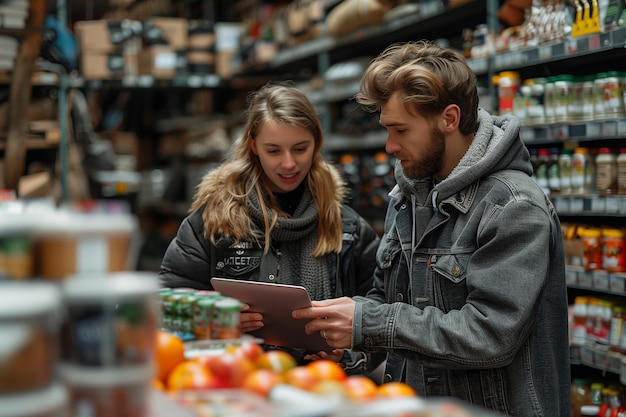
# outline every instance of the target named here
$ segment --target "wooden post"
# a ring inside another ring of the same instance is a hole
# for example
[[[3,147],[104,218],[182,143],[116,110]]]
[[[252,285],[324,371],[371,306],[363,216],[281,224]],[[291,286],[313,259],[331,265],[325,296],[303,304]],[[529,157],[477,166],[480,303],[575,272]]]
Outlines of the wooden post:
[[[7,141],[5,151],[5,188],[16,190],[20,176],[23,174],[26,154],[25,142],[26,122],[25,116],[31,97],[31,79],[36,61],[40,54],[42,34],[47,4],[47,0],[30,0],[29,15],[26,22],[26,27],[20,43],[19,53],[16,58],[11,81],[8,111],[9,113]]]

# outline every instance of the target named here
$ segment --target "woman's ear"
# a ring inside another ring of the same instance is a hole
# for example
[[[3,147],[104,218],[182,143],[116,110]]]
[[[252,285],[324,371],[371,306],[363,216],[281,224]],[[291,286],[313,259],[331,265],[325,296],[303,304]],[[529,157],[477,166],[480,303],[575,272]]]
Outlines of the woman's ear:
[[[251,137],[250,140],[250,144],[251,150],[253,154],[258,155],[258,152],[255,139]]]

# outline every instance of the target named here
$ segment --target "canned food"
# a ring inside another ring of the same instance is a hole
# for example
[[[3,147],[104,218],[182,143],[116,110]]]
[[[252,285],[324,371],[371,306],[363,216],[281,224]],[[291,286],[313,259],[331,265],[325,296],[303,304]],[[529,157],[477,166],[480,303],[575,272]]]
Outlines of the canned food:
[[[213,314],[211,322],[212,333],[213,339],[235,339],[240,338],[241,334],[239,329],[240,319],[240,309],[243,305],[240,301],[230,297],[222,297],[215,302],[213,310]]]
[[[213,308],[219,297],[199,297],[194,304],[193,325],[193,331],[194,335],[197,340],[204,340],[212,338],[211,328],[211,324],[213,312]]]

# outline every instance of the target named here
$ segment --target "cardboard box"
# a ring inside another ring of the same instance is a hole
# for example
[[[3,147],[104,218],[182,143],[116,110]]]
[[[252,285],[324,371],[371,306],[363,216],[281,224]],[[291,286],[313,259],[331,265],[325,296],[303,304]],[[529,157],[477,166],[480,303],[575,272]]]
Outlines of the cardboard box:
[[[120,79],[125,75],[137,75],[139,64],[138,61],[138,55],[134,53],[119,52],[109,52],[85,50],[81,52],[80,61],[80,68],[82,76],[88,80]]]
[[[142,49],[139,55],[139,74],[146,75],[151,75],[158,79],[171,79],[179,72],[183,72],[187,68],[185,53],[176,51],[167,46],[152,46]]]
[[[193,73],[210,74],[215,72],[215,54],[214,52],[199,50],[187,50],[187,64],[189,72]]]
[[[239,58],[238,51],[218,51],[216,56],[215,71],[216,74],[225,79],[231,78],[240,68],[240,62]]]
[[[230,52],[239,51],[240,47],[240,40],[243,33],[243,25],[239,23],[219,22],[214,25],[216,43],[215,47],[217,51],[228,51]]]
[[[138,48],[140,44],[142,25],[139,21],[128,19],[112,20],[102,19],[100,20],[79,21],[74,24],[75,33],[79,43],[79,47],[81,51],[95,51],[108,52],[124,50],[130,48]]]
[[[187,20],[183,18],[167,17],[155,17],[143,21],[143,35],[144,45],[153,46],[157,45],[162,46],[167,46],[175,50],[185,50],[188,46],[188,25]]]

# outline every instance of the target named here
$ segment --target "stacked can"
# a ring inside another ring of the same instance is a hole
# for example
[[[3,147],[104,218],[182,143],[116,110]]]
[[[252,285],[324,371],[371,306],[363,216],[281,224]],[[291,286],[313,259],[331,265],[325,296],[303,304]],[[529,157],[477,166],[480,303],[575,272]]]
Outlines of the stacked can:
[[[164,288],[159,291],[161,310],[161,329],[177,334],[185,341],[198,340],[215,340],[236,339],[241,336],[239,329],[240,311],[242,303],[234,298],[222,296],[218,291],[195,290],[190,288]]]

